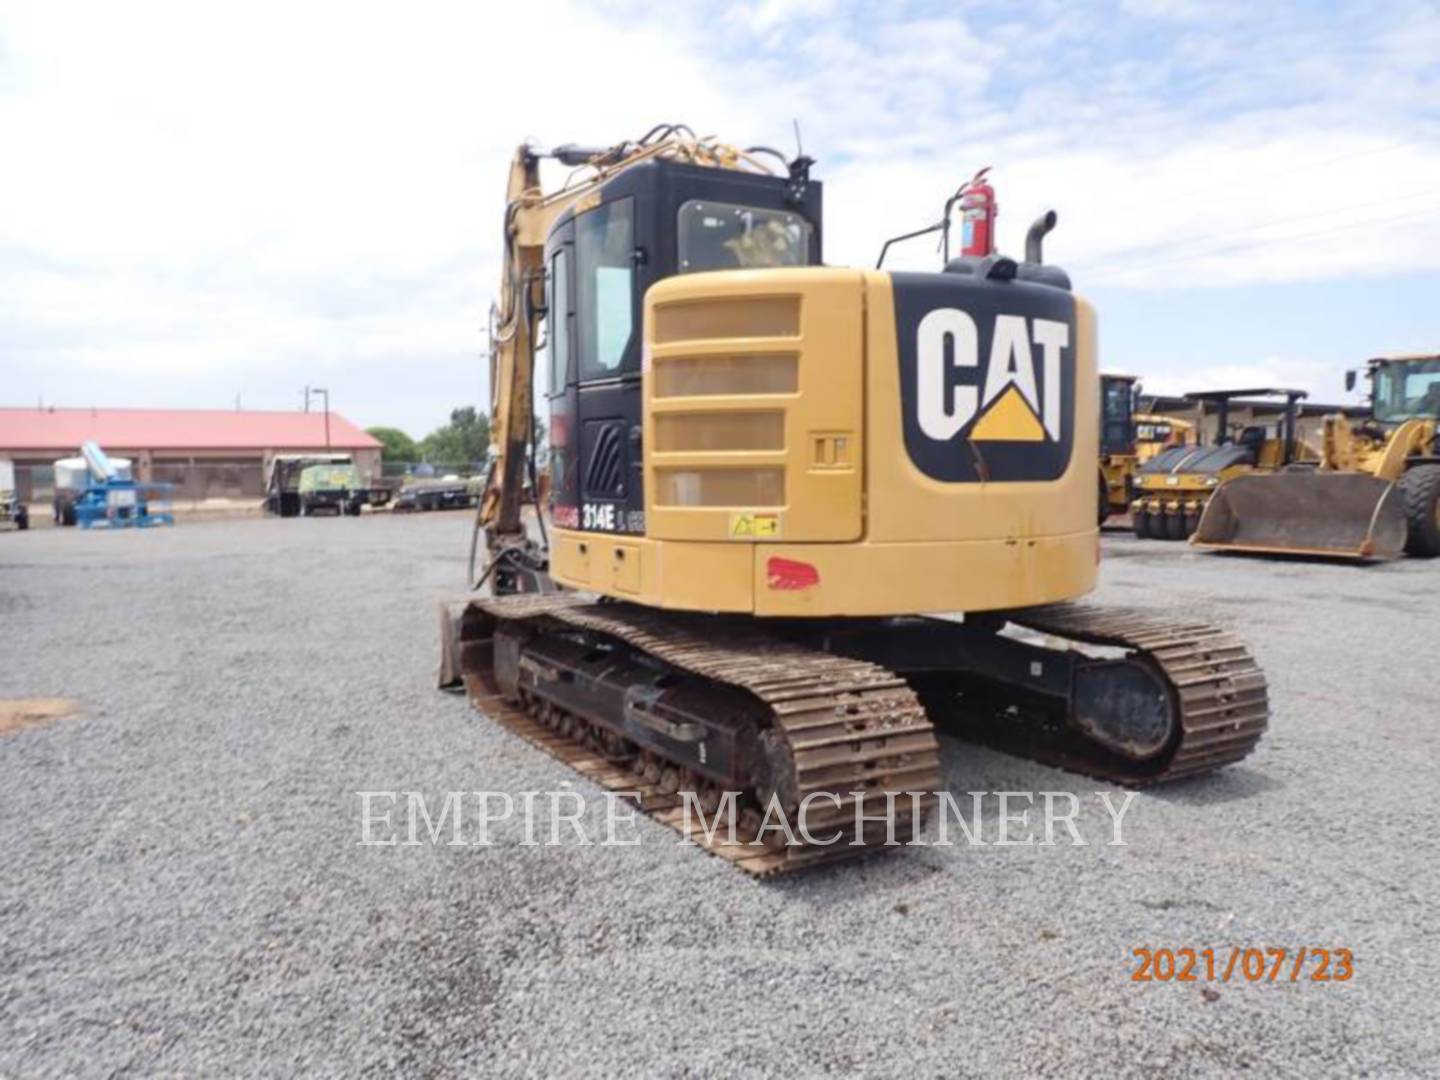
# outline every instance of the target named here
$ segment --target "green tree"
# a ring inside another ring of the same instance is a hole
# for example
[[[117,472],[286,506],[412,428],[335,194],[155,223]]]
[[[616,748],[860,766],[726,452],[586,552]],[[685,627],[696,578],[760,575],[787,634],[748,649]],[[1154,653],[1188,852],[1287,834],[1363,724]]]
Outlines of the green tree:
[[[382,443],[382,462],[419,462],[420,451],[415,441],[405,432],[397,428],[380,426],[366,428],[367,433]]]
[[[440,464],[456,464],[483,465],[487,459],[490,440],[490,427],[488,417],[469,406],[451,410],[449,423],[433,431],[420,442],[420,450],[425,461]]]

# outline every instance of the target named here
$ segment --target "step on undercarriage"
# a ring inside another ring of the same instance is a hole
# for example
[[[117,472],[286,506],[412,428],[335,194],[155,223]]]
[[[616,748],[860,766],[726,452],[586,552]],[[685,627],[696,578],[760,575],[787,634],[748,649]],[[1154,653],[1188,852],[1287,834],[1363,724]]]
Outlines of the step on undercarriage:
[[[788,622],[666,612],[564,592],[476,599],[444,608],[441,685],[464,684],[477,708],[610,790],[635,792],[642,810],[752,874],[767,875],[854,856],[914,836],[941,783],[935,725],[1015,754],[1128,786],[1146,786],[1210,771],[1246,757],[1265,731],[1269,711],[1265,678],[1242,642],[1215,626],[1140,612],[1064,604],[1020,612],[962,623],[933,618]],[[737,829],[707,836],[705,816],[734,809]],[[781,809],[785,828],[766,812]]]

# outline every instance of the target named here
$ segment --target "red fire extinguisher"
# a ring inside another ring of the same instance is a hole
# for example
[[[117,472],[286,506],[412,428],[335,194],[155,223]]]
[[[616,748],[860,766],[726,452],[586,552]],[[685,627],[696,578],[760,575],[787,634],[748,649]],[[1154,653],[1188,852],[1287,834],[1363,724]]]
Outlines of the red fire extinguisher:
[[[984,179],[991,168],[987,166],[979,171],[960,191],[960,205],[962,216],[962,253],[967,256],[986,256],[994,253],[994,226],[998,210],[993,187]]]

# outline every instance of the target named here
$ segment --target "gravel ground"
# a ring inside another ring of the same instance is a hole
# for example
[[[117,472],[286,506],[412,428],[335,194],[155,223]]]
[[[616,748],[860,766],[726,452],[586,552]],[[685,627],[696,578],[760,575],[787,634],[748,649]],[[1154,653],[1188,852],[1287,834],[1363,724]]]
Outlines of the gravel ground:
[[[1435,632],[1436,565],[1411,562],[1367,569],[1212,557],[1110,535],[1100,600],[1159,606],[1241,625],[1271,678],[1274,726],[1255,756],[1222,774],[1137,796],[1124,822],[1127,847],[1113,847],[1095,783],[945,739],[947,779],[954,791],[1075,791],[1088,846],[920,847],[772,883],[755,882],[643,821],[637,847],[526,847],[512,822],[494,828],[495,846],[360,847],[359,790],[574,790],[598,799],[575,775],[433,688],[437,598],[453,594],[468,537],[465,515],[210,523],[140,534],[52,531],[0,536],[0,698],[67,696],[78,714],[0,735],[0,939],[0,1075],[387,1073],[518,1075],[842,1073],[930,1075],[1219,1073],[1433,1075],[1440,1069],[1440,1015],[1432,978],[1440,845],[1419,804],[1433,792],[1440,753],[1434,674],[1418,657]],[[1355,954],[1348,983],[1132,983],[1135,946],[1346,946]]]

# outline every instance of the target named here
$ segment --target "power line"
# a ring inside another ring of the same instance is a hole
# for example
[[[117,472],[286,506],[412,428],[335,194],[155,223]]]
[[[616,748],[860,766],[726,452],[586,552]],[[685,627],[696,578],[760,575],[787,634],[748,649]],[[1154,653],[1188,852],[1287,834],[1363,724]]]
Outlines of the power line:
[[[1230,177],[1191,188],[1184,188],[1169,195],[1172,199],[1182,199],[1190,196],[1244,188],[1252,185],[1256,181],[1313,171],[1338,162],[1391,153],[1398,150],[1415,148],[1421,144],[1411,140],[1344,153],[1263,172],[1236,172]],[[1158,176],[1167,168],[1157,164],[1128,173],[1132,180]],[[1129,197],[1128,189],[1112,189],[1114,201],[1122,201]],[[1236,157],[1264,146],[1256,146],[1238,150],[1227,151],[1226,157]]]
[[[1156,266],[1216,257],[1266,246],[1279,242],[1296,241],[1362,227],[1421,217],[1440,215],[1440,207],[1408,213],[1345,223],[1330,228],[1311,231],[1294,235],[1224,246],[1203,252],[1188,254],[1131,265],[1118,270],[1109,271],[1112,275]]]

